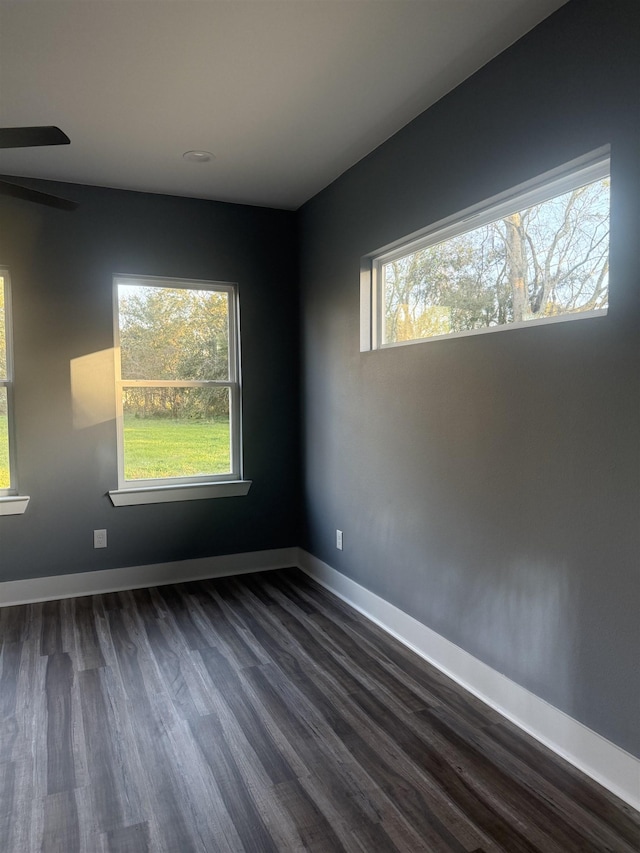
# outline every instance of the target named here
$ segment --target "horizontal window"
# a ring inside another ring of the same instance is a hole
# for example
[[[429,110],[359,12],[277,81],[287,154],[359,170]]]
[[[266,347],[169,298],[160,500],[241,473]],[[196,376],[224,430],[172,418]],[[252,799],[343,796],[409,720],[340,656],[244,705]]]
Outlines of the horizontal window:
[[[240,385],[237,292],[233,284],[116,276],[115,286],[116,386],[118,417],[119,490],[138,490],[139,497],[151,495],[159,488],[172,487],[165,499],[188,499],[206,494],[201,490],[185,492],[191,498],[176,498],[175,486],[198,485],[241,480]]]
[[[428,339],[472,334],[534,323],[552,322],[605,314],[608,302],[610,180],[608,151],[602,150],[450,218],[363,259],[362,350],[379,348]]]

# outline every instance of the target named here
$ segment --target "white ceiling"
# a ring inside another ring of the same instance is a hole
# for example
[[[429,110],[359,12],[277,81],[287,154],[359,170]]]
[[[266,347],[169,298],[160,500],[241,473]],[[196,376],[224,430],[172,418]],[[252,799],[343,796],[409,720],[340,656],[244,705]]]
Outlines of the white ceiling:
[[[562,0],[0,0],[0,125],[5,126],[57,124],[71,137],[71,146],[0,151],[0,173],[295,209],[566,1]],[[212,151],[216,159],[202,165],[185,162],[181,155],[190,148]]]

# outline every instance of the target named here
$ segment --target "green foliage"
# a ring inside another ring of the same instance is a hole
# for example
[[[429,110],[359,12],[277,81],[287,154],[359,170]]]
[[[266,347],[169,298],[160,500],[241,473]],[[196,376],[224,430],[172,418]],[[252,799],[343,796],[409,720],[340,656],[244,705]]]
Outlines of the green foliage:
[[[169,420],[158,418],[137,419],[133,417],[125,417],[124,425],[125,447],[125,479],[145,479],[225,473],[230,471],[230,435],[228,418],[205,421],[183,420]]]
[[[121,368],[123,380],[158,380],[181,381],[226,380],[229,376],[229,320],[228,295],[224,292],[190,289],[122,286],[119,293]],[[140,418],[163,417],[204,419],[228,414],[228,394],[217,389],[149,388],[125,388],[124,410]]]
[[[176,419],[209,420],[213,418],[229,416],[229,393],[227,388],[141,387],[143,388],[123,388],[123,410],[125,415],[130,415],[138,419]]]

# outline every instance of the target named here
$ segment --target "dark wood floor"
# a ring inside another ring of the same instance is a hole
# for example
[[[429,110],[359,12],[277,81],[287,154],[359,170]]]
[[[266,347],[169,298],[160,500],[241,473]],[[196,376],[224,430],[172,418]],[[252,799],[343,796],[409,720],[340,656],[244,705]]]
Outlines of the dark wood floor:
[[[637,853],[640,840],[639,815],[543,748],[296,570],[0,609],[0,851],[8,853],[191,853],[195,851],[349,851],[369,853],[396,851],[540,853]]]

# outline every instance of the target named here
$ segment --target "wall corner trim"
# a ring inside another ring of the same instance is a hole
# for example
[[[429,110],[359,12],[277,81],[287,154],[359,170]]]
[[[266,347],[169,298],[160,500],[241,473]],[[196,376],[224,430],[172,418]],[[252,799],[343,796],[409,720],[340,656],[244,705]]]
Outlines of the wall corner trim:
[[[640,810],[640,760],[474,657],[411,616],[304,550],[300,549],[297,565],[312,578],[512,722],[634,808]]]

